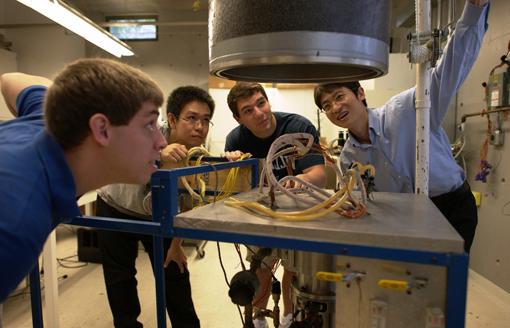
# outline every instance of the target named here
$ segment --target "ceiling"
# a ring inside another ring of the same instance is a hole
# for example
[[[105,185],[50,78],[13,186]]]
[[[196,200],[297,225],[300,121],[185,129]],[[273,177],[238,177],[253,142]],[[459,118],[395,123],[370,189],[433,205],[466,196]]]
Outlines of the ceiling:
[[[116,13],[129,14],[162,12],[174,10],[185,11],[207,11],[208,5],[208,0],[106,0],[66,0],[65,2],[72,5],[86,13],[103,13],[107,14]],[[398,12],[411,6],[414,10],[414,0],[391,0],[393,12]]]
[[[173,11],[186,12],[207,12],[208,8],[208,0],[106,0],[65,0],[65,2],[73,6],[87,15],[98,16],[103,15],[159,13],[164,15]],[[392,7],[393,21],[398,21],[401,23],[405,21],[409,24],[414,24],[414,0],[391,0]],[[435,7],[437,1],[432,1]],[[448,2],[445,0],[444,3]]]
[[[98,21],[107,16],[116,15],[129,15],[152,14],[158,15],[160,21],[164,23],[187,20],[207,20],[208,4],[208,0],[106,0],[66,0],[65,2],[77,9],[93,20]]]
[[[69,4],[76,8],[90,18],[99,23],[103,21],[105,16],[117,15],[156,14],[158,15],[161,26],[171,26],[176,22],[183,22],[191,24],[194,22],[201,22],[205,29],[207,18],[208,4],[209,0],[103,0],[64,0]],[[391,0],[391,22],[390,22],[393,52],[407,52],[407,47],[406,36],[414,26],[414,18],[415,0]],[[436,7],[438,2],[442,2],[443,16],[445,19],[449,0],[432,0],[433,7]],[[458,2],[458,0],[450,0],[453,2]]]
[[[189,31],[195,29],[207,30],[208,0],[63,0],[68,4],[84,14],[92,20],[99,24],[104,24],[107,16],[114,16],[145,14],[157,15],[160,27],[164,29],[177,29]],[[390,21],[392,42],[395,52],[405,52],[407,44],[405,37],[410,30],[414,25],[414,0],[391,0],[391,7],[392,13]],[[6,9],[8,5],[12,6],[25,7],[14,0],[0,0],[0,10],[3,2]],[[439,1],[443,3],[443,17],[447,16],[448,0],[432,0],[433,6]],[[0,13],[0,29],[6,26],[4,22],[13,20],[8,14],[2,18]],[[18,19],[17,24],[28,24],[34,22],[20,22]],[[458,2],[461,0],[450,0],[454,2]],[[26,7],[25,10],[31,10]]]

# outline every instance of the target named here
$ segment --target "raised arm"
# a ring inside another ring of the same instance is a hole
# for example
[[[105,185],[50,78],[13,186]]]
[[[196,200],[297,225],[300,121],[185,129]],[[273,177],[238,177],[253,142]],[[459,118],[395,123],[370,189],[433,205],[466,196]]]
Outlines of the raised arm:
[[[431,104],[431,129],[435,129],[439,128],[444,118],[452,99],[468,75],[477,58],[487,26],[486,20],[488,7],[487,0],[467,0],[461,17],[457,23],[455,31],[446,45],[444,53],[437,65],[432,71],[431,76],[430,94]]]
[[[38,76],[30,75],[22,73],[6,73],[0,76],[0,84],[1,90],[4,100],[12,114],[15,116],[17,116],[18,111],[16,107],[16,101],[18,96],[25,88],[36,85],[48,86],[51,85],[52,81],[46,78]]]

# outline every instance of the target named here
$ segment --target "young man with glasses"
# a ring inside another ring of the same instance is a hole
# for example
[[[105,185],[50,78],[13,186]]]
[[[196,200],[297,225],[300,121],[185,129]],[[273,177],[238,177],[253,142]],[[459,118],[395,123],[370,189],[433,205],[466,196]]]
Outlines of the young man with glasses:
[[[375,191],[414,193],[415,167],[415,122],[416,118],[415,97],[415,87],[396,95],[380,108],[368,110],[364,91],[358,82],[324,84],[316,87],[314,95],[316,105],[324,111],[331,122],[340,127],[348,129],[350,136],[342,150],[341,157],[341,165],[346,168],[354,161],[374,165],[376,170]],[[446,133],[441,126],[452,98],[458,90],[468,74],[476,59],[487,27],[488,0],[467,0],[461,19],[458,22],[454,33],[451,37],[437,66],[431,69],[430,98],[431,103],[430,118],[430,150],[429,195],[431,199],[465,241],[464,250],[468,253],[474,238],[477,221],[477,211],[474,199],[464,173],[454,160]]]
[[[251,153],[254,158],[265,158],[273,141],[284,134],[293,133],[308,133],[314,136],[315,143],[319,143],[319,137],[316,129],[310,121],[298,114],[278,112],[271,112],[271,106],[264,89],[259,83],[239,82],[230,91],[227,98],[228,105],[233,114],[234,118],[240,125],[231,131],[226,138],[225,155],[229,160],[236,160],[244,153]],[[295,176],[321,187],[326,185],[326,175],[324,161],[320,154],[306,156],[296,160],[295,165],[292,169]],[[284,309],[283,313],[284,317],[279,327],[288,328],[292,320],[292,304],[290,288],[293,274],[285,268],[286,264],[284,260],[284,273],[282,281],[282,294]],[[269,290],[271,285],[271,271],[266,265],[256,271],[261,285],[255,297],[254,307],[266,308],[270,294]],[[286,158],[279,157],[274,165],[273,170],[278,180],[288,175],[287,162]],[[267,327],[267,321],[257,318],[254,322],[256,328]],[[276,255],[265,259],[265,263],[272,266],[277,259]],[[294,185],[289,181],[286,187],[300,187]],[[249,260],[252,254],[247,254]],[[255,251],[259,248],[251,248]],[[277,250],[273,250],[274,255]]]
[[[141,241],[153,264],[153,247],[152,236],[148,235],[101,230],[99,234],[99,243],[103,261],[103,269],[108,298],[113,317],[115,327],[119,328],[144,327],[137,319],[141,311],[138,297],[135,262],[138,252],[138,242]],[[161,161],[178,163],[185,158],[189,149],[204,144],[210,128],[215,105],[213,99],[206,91],[194,86],[186,86],[175,89],[167,99],[167,122],[160,127],[169,145],[161,151]],[[179,238],[165,239],[165,292],[167,309],[173,328],[194,328],[201,326],[193,305],[186,257]],[[143,220],[151,220],[151,210],[146,201],[150,188],[150,184],[136,185],[115,184],[104,187],[98,191],[96,215],[126,219]]]

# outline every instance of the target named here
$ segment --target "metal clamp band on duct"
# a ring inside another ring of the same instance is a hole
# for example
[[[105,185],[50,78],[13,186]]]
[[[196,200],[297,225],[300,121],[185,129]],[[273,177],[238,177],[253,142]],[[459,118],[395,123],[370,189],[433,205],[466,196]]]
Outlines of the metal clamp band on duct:
[[[387,74],[389,46],[389,0],[359,0],[355,1],[307,0],[280,1],[266,0],[248,1],[230,0],[212,0],[210,4],[209,21],[209,62],[211,74],[228,79],[244,81],[292,83],[315,83],[360,80],[378,77]]]

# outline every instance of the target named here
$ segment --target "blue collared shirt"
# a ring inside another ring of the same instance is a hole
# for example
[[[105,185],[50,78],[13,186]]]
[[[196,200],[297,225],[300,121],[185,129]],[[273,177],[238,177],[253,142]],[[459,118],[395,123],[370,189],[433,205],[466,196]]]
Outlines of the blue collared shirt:
[[[453,158],[448,138],[441,125],[453,97],[467,76],[477,57],[487,26],[488,5],[480,8],[466,1],[466,6],[453,35],[446,46],[444,54],[436,67],[431,69],[430,98],[431,102],[430,119],[429,196],[434,197],[455,190],[463,184],[466,175]],[[382,107],[368,110],[369,133],[371,144],[361,144],[350,134],[341,154],[341,164],[344,169],[355,161],[365,164],[371,163],[376,168],[375,187],[377,191],[413,193],[415,185],[415,158],[416,154],[415,141],[416,129],[415,86],[393,97]]]
[[[0,270],[0,303],[4,301],[9,294],[29,272],[36,261],[49,234],[59,223],[80,215],[76,200],[76,189],[74,179],[65,159],[62,149],[48,133],[44,127],[43,112],[43,104],[46,87],[34,86],[23,90],[17,99],[18,118],[0,124],[0,262],[3,266]]]

